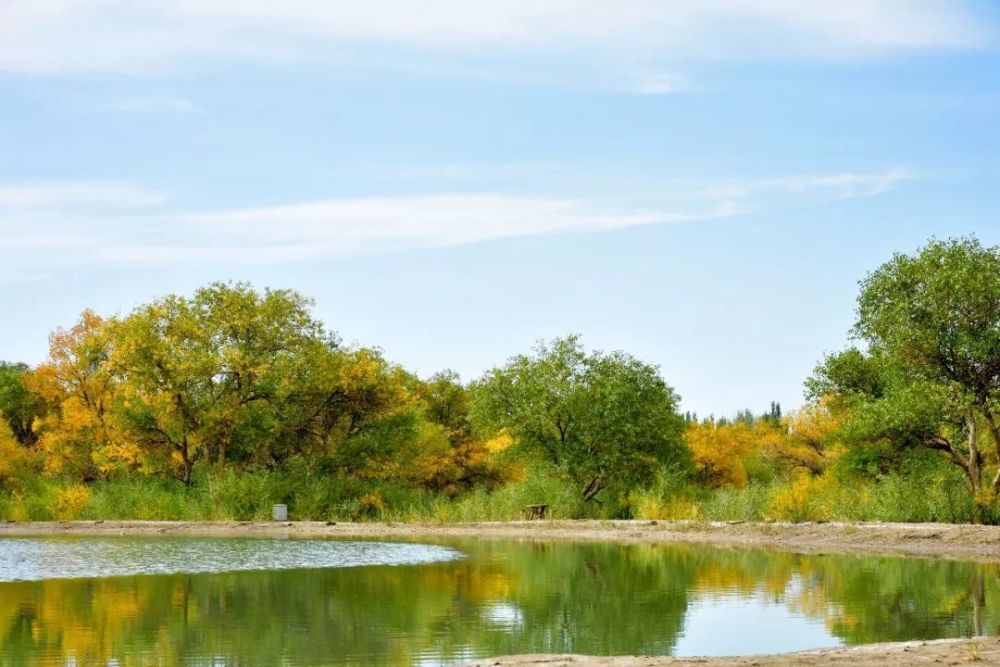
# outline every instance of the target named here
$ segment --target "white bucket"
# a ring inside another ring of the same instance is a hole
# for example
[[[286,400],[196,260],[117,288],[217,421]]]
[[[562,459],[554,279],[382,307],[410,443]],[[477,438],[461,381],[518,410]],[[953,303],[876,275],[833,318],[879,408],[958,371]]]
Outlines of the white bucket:
[[[273,507],[272,516],[274,521],[279,521],[283,522],[288,520],[287,505],[283,504],[274,504]]]

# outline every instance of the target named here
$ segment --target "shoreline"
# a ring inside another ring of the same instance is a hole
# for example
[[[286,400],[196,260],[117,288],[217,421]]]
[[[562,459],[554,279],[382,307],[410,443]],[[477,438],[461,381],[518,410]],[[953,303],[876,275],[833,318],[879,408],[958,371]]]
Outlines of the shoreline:
[[[697,522],[637,521],[563,521],[553,520],[456,524],[438,523],[401,523],[129,521],[95,521],[0,523],[0,537],[57,536],[161,536],[242,537],[304,539],[347,538],[416,540],[446,538],[589,541],[617,542],[624,544],[692,544],[716,547],[760,549],[818,555],[832,553],[877,556],[932,558],[1000,563],[1000,526],[934,524]],[[605,657],[550,655],[505,656],[470,662],[468,667],[666,667],[739,665],[769,667],[796,665],[807,667],[878,664],[902,667],[916,662],[955,665],[978,662],[1000,665],[1000,637],[971,638],[874,644],[773,655],[752,655],[721,657]]]
[[[937,665],[1000,664],[1000,636],[872,644],[780,654],[708,657],[658,657],[648,656],[634,657],[616,656],[606,657],[571,655],[531,655],[490,658],[467,663],[464,667],[720,667],[731,665],[747,667],[830,667],[870,665],[874,664],[895,667],[908,667],[915,664],[933,664]]]
[[[941,524],[853,523],[836,522],[820,523],[657,521],[544,520],[534,521],[462,523],[387,523],[200,521],[108,521],[18,522],[0,523],[0,536],[88,535],[164,535],[218,537],[267,537],[308,539],[337,538],[423,539],[432,538],[468,538],[534,540],[611,541],[623,543],[671,543],[775,550],[807,554],[842,553],[852,554],[951,559],[1000,563],[1000,526]]]

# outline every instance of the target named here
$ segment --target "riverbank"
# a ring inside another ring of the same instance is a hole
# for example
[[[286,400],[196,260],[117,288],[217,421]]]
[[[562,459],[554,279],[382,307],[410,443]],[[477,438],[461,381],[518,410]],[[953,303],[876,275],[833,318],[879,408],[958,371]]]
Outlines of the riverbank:
[[[107,521],[77,521],[73,522],[11,522],[0,524],[0,535],[177,535],[229,537],[350,538],[411,539],[462,537],[514,539],[600,540],[627,543],[684,543],[731,547],[763,548],[804,553],[848,553],[923,557],[1000,562],[1000,526],[936,524],[712,522],[604,521],[547,521],[493,522],[461,524],[423,523],[247,522]]]
[[[724,666],[785,667],[835,667],[859,665],[880,665],[892,667],[901,667],[920,664],[949,665],[1000,664],[1000,637],[982,637],[981,638],[876,644],[775,655],[679,658],[665,657],[606,657],[529,655],[487,659],[469,663],[466,667],[720,667]]]
[[[310,539],[339,538],[427,540],[454,538],[590,541],[644,544],[695,544],[734,548],[754,548],[813,554],[838,553],[953,559],[1000,563],[1000,527],[938,524],[758,523],[623,521],[527,521],[503,523],[449,524],[336,523],[326,522],[235,522],[78,521],[74,522],[0,523],[0,537],[40,535],[105,536],[134,535],[287,538]],[[778,655],[715,658],[605,657],[534,655],[501,657],[469,663],[478,667],[658,667],[744,665],[775,666],[780,665],[823,666],[878,664],[896,666],[916,664],[958,665],[967,663],[1000,664],[1000,637],[867,645]]]

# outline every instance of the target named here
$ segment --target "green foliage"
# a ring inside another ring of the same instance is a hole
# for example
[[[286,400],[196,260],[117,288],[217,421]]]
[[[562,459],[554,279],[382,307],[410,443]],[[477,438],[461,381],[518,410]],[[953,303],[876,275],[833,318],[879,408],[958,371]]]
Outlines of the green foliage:
[[[516,356],[504,366],[490,371],[472,387],[471,415],[479,429],[508,430],[526,451],[536,453],[565,471],[582,488],[585,501],[593,499],[603,488],[626,488],[651,482],[659,465],[683,461],[687,457],[681,436],[685,422],[677,412],[678,397],[659,375],[657,369],[620,352],[586,354],[575,336],[537,345],[534,356]]]
[[[456,444],[467,440],[472,437],[469,415],[469,392],[461,383],[458,375],[453,371],[447,370],[434,375],[426,382],[421,384],[418,389],[426,405],[426,416],[433,423],[441,425],[447,430],[450,440]]]
[[[123,426],[145,449],[166,449],[180,464],[176,473],[186,484],[192,481],[194,464],[203,457],[222,465],[229,460],[248,461],[266,454],[267,445],[281,432],[286,403],[296,398],[297,380],[316,367],[316,358],[331,352],[332,341],[309,313],[309,301],[288,290],[257,292],[242,284],[215,284],[197,291],[191,299],[169,296],[137,310],[111,327],[114,345],[109,367],[124,380],[119,412]]]
[[[855,332],[905,375],[916,392],[900,393],[893,412],[902,415],[902,420],[927,426],[936,418],[943,432],[936,438],[924,438],[924,444],[947,452],[954,464],[963,469],[976,502],[982,506],[993,501],[1000,490],[1000,471],[984,491],[982,481],[984,458],[978,432],[983,425],[993,444],[994,464],[1000,463],[1000,432],[994,410],[1000,395],[1000,248],[984,248],[974,237],[931,242],[915,256],[898,255],[867,277],[862,286]]]
[[[914,256],[898,255],[864,279],[858,302],[858,319],[854,332],[912,371],[933,382],[955,383],[963,390],[984,401],[1000,389],[1000,248],[984,248],[974,237],[943,241],[933,240]]]
[[[509,483],[493,492],[480,489],[448,505],[439,505],[437,518],[452,521],[508,521],[528,518],[525,508],[534,504],[547,504],[552,518],[563,519],[584,518],[592,515],[592,509],[583,502],[576,485],[557,469],[548,464],[539,464],[528,471],[521,480]]]
[[[0,415],[7,423],[14,437],[22,446],[29,447],[37,443],[38,435],[35,429],[35,421],[45,413],[46,405],[41,396],[30,391],[25,381],[25,377],[31,370],[27,364],[4,362],[0,361]]]
[[[757,521],[770,518],[768,508],[777,487],[774,485],[752,484],[738,489],[732,487],[713,491],[699,506],[699,518],[716,521]]]

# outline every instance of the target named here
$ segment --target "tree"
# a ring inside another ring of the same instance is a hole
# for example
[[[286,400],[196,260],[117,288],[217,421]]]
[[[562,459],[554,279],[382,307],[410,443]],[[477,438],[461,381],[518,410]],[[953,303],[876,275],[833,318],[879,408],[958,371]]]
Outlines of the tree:
[[[420,386],[420,394],[425,404],[425,412],[430,421],[447,429],[451,441],[454,445],[471,438],[471,429],[469,421],[469,392],[462,384],[458,375],[455,371],[446,370],[436,374]]]
[[[30,390],[53,408],[41,421],[39,429],[39,445],[46,455],[46,466],[52,471],[69,473],[85,482],[110,474],[118,466],[135,467],[138,463],[134,446],[115,425],[112,414],[118,383],[110,372],[107,363],[112,350],[108,332],[109,322],[90,311],[84,311],[76,324],[69,329],[60,329],[51,334],[48,360],[24,378]]]
[[[310,373],[315,353],[323,353],[332,343],[319,323],[309,315],[309,300],[289,290],[266,290],[260,294],[244,284],[217,283],[196,291],[192,298],[171,295],[136,310],[113,327],[114,351],[109,364],[123,385],[122,400],[115,411],[123,427],[142,444],[147,460],[158,458],[162,467],[173,470],[184,483],[192,482],[195,463],[204,458],[223,468],[229,460],[250,461],[282,430],[286,404],[297,396],[300,378]]]
[[[985,430],[993,451],[994,464],[1000,456],[1000,433],[996,413],[1000,392],[1000,249],[983,247],[975,238],[933,240],[913,256],[898,254],[862,281],[854,334],[869,345],[867,352],[853,349],[827,359],[810,385],[810,392],[832,391],[845,398],[852,411],[851,425],[868,439],[886,438],[898,446],[921,446],[941,451],[963,472],[979,507],[993,503],[1000,488],[1000,468],[987,485],[982,484],[983,468],[987,462],[981,432]]]
[[[962,393],[945,384],[919,378],[881,352],[866,353],[852,347],[840,353],[828,356],[807,382],[808,396],[824,402],[832,417],[840,424],[836,434],[841,441],[852,445],[850,456],[856,467],[873,474],[884,474],[897,470],[902,453],[915,447],[943,453],[949,461],[961,470],[973,497],[981,496],[982,470],[985,460],[982,448],[983,435],[972,407]],[[988,503],[988,499],[980,498],[980,504]]]
[[[710,486],[718,488],[727,487],[744,487],[750,482],[746,463],[757,453],[759,441],[758,435],[762,427],[758,425],[751,425],[742,420],[731,424],[719,424],[714,421],[706,421],[702,423],[693,422],[688,425],[684,435],[684,440],[691,453],[693,463],[699,479]]]
[[[344,474],[383,477],[391,474],[391,470],[407,464],[399,455],[403,449],[412,448],[419,437],[421,422],[424,418],[419,409],[419,380],[398,365],[388,362],[378,349],[328,347],[310,352],[308,369],[297,381],[297,389],[283,409],[284,429],[277,441],[281,443],[282,457],[292,453],[321,461],[323,468]]]
[[[661,378],[657,369],[621,352],[586,354],[575,335],[536,346],[534,355],[513,357],[505,366],[491,370],[472,386],[471,411],[475,425],[496,431],[506,428],[523,448],[539,453],[564,470],[582,487],[583,499],[590,501],[605,487],[649,482],[659,465],[686,461],[686,451],[682,441],[683,419],[677,412],[678,396]]]
[[[32,447],[37,443],[36,421],[45,414],[46,406],[44,400],[28,388],[25,377],[32,371],[27,364],[19,363],[0,362],[0,414],[7,423],[13,436],[21,446]]]

